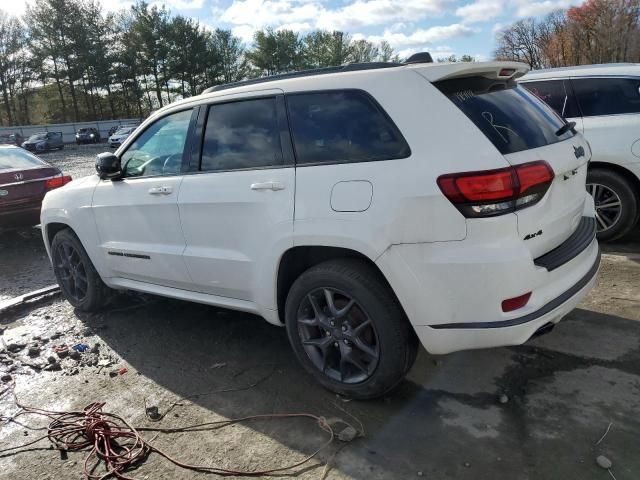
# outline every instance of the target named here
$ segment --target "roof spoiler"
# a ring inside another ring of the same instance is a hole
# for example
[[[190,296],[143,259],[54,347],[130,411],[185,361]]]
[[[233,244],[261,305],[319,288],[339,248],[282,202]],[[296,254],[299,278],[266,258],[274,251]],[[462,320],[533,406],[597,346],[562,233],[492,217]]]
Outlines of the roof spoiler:
[[[487,78],[504,80],[509,79],[515,79],[524,75],[529,71],[530,67],[526,64],[520,62],[498,61],[492,61],[490,62],[464,62],[441,64],[430,66],[411,65],[408,67],[414,69],[428,80],[432,82],[456,78],[460,78],[474,76],[479,76]]]

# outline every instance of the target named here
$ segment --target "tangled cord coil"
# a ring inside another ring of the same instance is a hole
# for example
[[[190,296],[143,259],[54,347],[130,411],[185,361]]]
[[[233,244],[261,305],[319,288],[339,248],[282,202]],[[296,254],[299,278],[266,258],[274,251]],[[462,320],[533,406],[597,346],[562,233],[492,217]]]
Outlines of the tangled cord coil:
[[[0,416],[1,421],[12,421],[21,425],[16,419],[25,415],[35,415],[50,418],[47,434],[27,443],[18,446],[0,449],[0,455],[8,452],[19,453],[21,449],[29,446],[47,438],[60,452],[90,450],[84,461],[83,472],[88,480],[103,480],[111,477],[126,480],[135,480],[125,474],[140,465],[150,454],[155,452],[180,468],[225,476],[261,476],[289,471],[306,463],[331,444],[335,437],[334,431],[325,418],[307,413],[293,413],[254,415],[240,418],[210,422],[176,428],[168,428],[134,427],[119,415],[102,411],[106,402],[93,402],[80,411],[59,412],[21,405],[11,387],[2,393],[0,398],[10,390],[20,411],[11,417]],[[316,450],[301,461],[286,466],[255,471],[238,470],[208,465],[187,464],[174,458],[151,443],[161,433],[195,432],[222,428],[234,424],[256,420],[281,419],[287,418],[305,418],[314,420],[321,430],[329,434],[329,439]],[[139,432],[157,432],[151,440],[144,439]],[[95,473],[102,461],[106,469],[105,473]]]

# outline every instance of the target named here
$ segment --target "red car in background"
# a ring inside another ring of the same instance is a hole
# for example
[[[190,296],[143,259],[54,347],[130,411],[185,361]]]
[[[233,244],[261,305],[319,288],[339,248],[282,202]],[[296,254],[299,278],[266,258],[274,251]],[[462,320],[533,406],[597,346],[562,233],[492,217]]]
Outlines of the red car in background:
[[[59,169],[47,163],[25,150],[18,147],[1,145],[0,150],[0,230],[10,228],[33,226],[40,223],[40,212],[42,200],[47,192],[53,189],[61,187],[71,181],[71,177],[63,174]]]

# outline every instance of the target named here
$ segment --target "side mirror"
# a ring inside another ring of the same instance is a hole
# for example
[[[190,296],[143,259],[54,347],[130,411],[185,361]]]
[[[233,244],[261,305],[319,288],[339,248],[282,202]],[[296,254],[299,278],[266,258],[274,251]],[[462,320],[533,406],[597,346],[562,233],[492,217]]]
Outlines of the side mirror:
[[[106,152],[97,155],[95,167],[100,179],[116,179],[122,174],[121,163],[119,158],[114,154],[110,152]]]

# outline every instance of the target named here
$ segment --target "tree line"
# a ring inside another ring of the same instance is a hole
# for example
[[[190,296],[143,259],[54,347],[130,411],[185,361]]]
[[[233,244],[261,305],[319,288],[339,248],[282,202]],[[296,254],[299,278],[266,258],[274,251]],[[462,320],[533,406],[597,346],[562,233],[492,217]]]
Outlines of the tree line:
[[[494,54],[497,59],[527,62],[533,69],[591,64],[625,62],[640,62],[640,0],[588,0],[580,6],[553,12],[540,20],[533,18],[523,19],[498,32],[496,39],[497,47]]]
[[[0,125],[14,125],[142,117],[176,99],[196,95],[209,86],[302,69],[334,66],[352,62],[399,61],[399,57],[388,43],[375,44],[363,39],[354,40],[349,34],[338,31],[315,31],[302,35],[290,30],[267,29],[255,33],[253,45],[249,48],[229,30],[208,28],[191,18],[172,14],[163,6],[151,5],[141,0],[131,7],[115,13],[105,13],[99,0],[36,0],[21,18],[12,17],[0,10]]]

